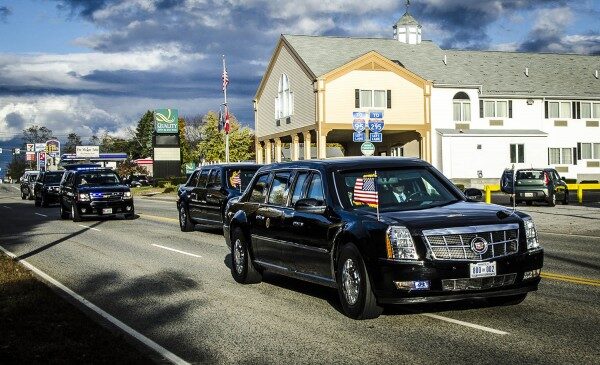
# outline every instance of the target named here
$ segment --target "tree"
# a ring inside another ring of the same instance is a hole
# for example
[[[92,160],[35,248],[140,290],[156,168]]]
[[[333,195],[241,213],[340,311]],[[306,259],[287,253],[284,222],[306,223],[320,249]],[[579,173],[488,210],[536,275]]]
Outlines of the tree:
[[[202,139],[197,148],[198,157],[207,161],[225,161],[225,134],[218,131],[218,115],[211,111],[205,115],[203,119],[204,123],[202,130]],[[254,159],[254,136],[251,130],[247,127],[242,127],[234,116],[230,113],[230,131],[229,135],[230,141],[230,161],[244,161]]]
[[[82,145],[82,141],[80,136],[79,136],[75,133],[69,133],[67,140],[63,148],[63,152],[66,153],[76,153],[76,146],[81,145]]]
[[[136,148],[137,143],[133,140],[128,140],[118,137],[111,136],[106,132],[102,137],[100,141],[100,150],[105,153],[126,153],[131,156],[133,152]]]
[[[54,138],[52,130],[51,130],[44,126],[40,127],[36,125],[34,125],[23,130],[23,135],[22,139],[26,144],[37,143],[42,143]]]
[[[101,142],[99,137],[95,135],[92,135],[89,139],[87,143],[87,145],[94,146],[100,146],[100,144]]]
[[[135,149],[132,152],[132,158],[136,159],[146,157],[153,157],[152,142],[152,138],[154,127],[154,115],[152,111],[148,110],[142,117],[139,121],[135,133],[134,139],[137,145]]]
[[[131,159],[127,159],[121,163],[117,166],[117,171],[118,175],[122,177],[126,177],[132,174],[148,174],[148,172],[145,168],[134,163]]]
[[[7,169],[7,176],[9,176],[15,180],[19,178],[23,175],[26,168],[27,164],[23,156],[19,154],[14,154],[12,159],[10,163],[8,164]]]
[[[197,154],[191,147],[186,137],[186,122],[184,118],[179,118],[178,123],[180,144],[181,158],[182,164],[184,165],[191,162],[195,162],[197,159]]]

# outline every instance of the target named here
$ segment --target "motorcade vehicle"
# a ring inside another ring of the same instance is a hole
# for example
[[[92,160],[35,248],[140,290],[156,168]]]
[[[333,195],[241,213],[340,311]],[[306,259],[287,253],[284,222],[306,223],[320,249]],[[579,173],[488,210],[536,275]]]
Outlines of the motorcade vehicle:
[[[226,241],[231,250],[230,265],[232,276],[238,283],[258,283],[265,271],[288,276],[337,289],[343,312],[351,318],[362,319],[378,317],[385,305],[484,299],[496,305],[517,304],[524,300],[528,292],[537,290],[543,261],[543,250],[540,246],[534,222],[529,215],[500,206],[470,200],[454,185],[430,164],[413,158],[369,157],[300,161],[269,165],[259,169],[243,195],[227,204],[223,229]]]
[[[229,200],[240,195],[245,189],[257,170],[262,166],[254,163],[234,163],[232,164],[218,164],[202,166],[194,171],[185,184],[179,186],[178,193],[177,207],[179,214],[180,227],[182,231],[191,231],[196,224],[222,228],[224,209]]]
[[[31,171],[26,171],[20,179],[21,183],[20,185],[21,199],[26,200],[26,199],[30,200],[34,199],[35,182],[39,173],[41,173],[38,171],[29,170]]]
[[[122,214],[127,219],[133,219],[135,215],[134,203],[130,188],[122,183],[116,172],[109,168],[93,167],[75,167],[65,172],[60,183],[60,189],[59,202],[61,219],[68,219],[70,216],[75,223],[87,217],[102,217]]]
[[[506,193],[510,194],[514,194],[514,203],[518,204],[524,201],[527,205],[531,205],[535,202],[546,202],[550,207],[554,207],[558,201],[566,205],[569,200],[569,193],[567,184],[560,176],[556,170],[551,168],[531,168],[529,169],[518,169],[513,175],[513,170],[506,170],[503,174],[501,181],[501,190]],[[511,204],[513,199],[511,196]]]
[[[38,206],[47,207],[51,204],[59,202],[60,184],[64,171],[42,171],[38,176],[35,183],[34,193],[35,197],[35,205]]]

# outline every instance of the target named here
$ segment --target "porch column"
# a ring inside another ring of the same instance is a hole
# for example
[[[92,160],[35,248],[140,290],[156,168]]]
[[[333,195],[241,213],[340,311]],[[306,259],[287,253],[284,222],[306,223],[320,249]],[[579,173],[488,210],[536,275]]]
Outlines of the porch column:
[[[305,131],[307,132],[303,132],[304,144],[304,159],[306,160],[310,160],[311,158],[311,135],[310,131]]]
[[[300,154],[299,145],[299,135],[295,133],[290,137],[292,137],[291,150],[291,160],[294,161],[298,161],[299,159]]]
[[[326,154],[326,137],[327,133],[322,134],[324,135],[319,134],[317,141],[318,158],[323,159],[327,157]]]
[[[263,149],[262,142],[261,142],[257,140],[255,145],[256,159],[256,163],[259,164],[263,164]]]
[[[267,140],[264,142],[265,146],[265,164],[271,164],[271,158],[272,154],[271,147],[271,141],[269,140]]]
[[[281,140],[278,136],[278,138],[275,138],[275,150],[274,154],[275,154],[274,158],[275,162],[281,162],[282,158],[282,147]]]

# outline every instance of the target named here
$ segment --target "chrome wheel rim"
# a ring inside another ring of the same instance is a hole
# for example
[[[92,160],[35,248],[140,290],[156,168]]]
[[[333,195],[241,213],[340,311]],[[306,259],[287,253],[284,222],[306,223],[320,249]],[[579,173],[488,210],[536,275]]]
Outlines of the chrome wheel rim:
[[[552,196],[552,203],[555,204],[556,202],[556,196],[554,193]]]
[[[73,204],[71,210],[72,217],[75,217],[75,209]]]
[[[240,275],[243,273],[245,261],[245,254],[241,240],[239,238],[235,240],[234,247],[234,261],[235,269],[238,275]]]
[[[181,205],[180,212],[180,216],[179,214],[180,220],[180,225],[181,227],[185,226],[186,217],[185,208],[182,206]]]
[[[345,262],[343,266],[342,273],[342,287],[343,293],[347,303],[350,305],[355,305],[359,298],[360,285],[361,281],[360,273],[358,268],[353,260],[349,258]]]

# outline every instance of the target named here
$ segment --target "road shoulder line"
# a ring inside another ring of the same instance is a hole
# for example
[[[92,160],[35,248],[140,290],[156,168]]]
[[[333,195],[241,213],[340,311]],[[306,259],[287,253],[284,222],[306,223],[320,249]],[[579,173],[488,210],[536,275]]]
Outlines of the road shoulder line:
[[[447,322],[456,324],[472,328],[488,332],[500,335],[507,335],[510,333],[499,330],[488,327],[475,324],[447,317],[437,315],[429,313],[420,313],[420,315],[435,319],[441,320]]]
[[[91,310],[123,331],[152,350],[157,353],[165,359],[175,364],[187,365],[189,363],[166,349],[150,339],[111,315],[80,295],[76,293],[55,279],[51,277],[36,267],[24,260],[18,260],[19,263],[30,270],[47,284],[61,291],[77,301],[82,305]],[[17,259],[17,256],[0,245],[0,250],[13,259]]]

